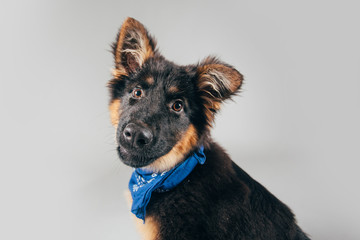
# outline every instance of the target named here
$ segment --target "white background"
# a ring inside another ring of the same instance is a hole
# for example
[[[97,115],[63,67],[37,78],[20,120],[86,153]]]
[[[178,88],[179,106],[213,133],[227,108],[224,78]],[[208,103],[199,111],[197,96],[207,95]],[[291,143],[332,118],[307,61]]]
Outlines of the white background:
[[[0,68],[0,239],[53,239],[103,239],[139,239],[123,196],[131,171],[118,160],[115,150],[114,137],[107,110],[108,97],[106,83],[111,77],[112,57],[110,47],[123,20],[128,16],[134,17],[143,23],[157,39],[161,52],[169,59],[181,64],[194,63],[210,54],[215,54],[238,69],[245,77],[242,93],[232,102],[228,102],[218,116],[213,135],[241,167],[295,211],[300,226],[315,239],[359,239],[360,195],[359,191],[360,129],[360,62],[359,3],[355,1],[164,1],[24,1],[2,1],[0,9]]]

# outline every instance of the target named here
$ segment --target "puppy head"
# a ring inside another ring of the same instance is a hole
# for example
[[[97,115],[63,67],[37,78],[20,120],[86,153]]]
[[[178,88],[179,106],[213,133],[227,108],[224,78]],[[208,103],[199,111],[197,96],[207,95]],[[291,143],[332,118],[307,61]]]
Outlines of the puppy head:
[[[204,143],[209,128],[214,120],[214,115],[220,108],[221,102],[229,98],[238,91],[242,82],[242,76],[237,70],[213,57],[209,57],[197,64],[184,66],[180,66],[168,61],[157,52],[155,40],[151,37],[143,25],[134,19],[127,18],[121,28],[116,41],[113,46],[115,62],[115,67],[113,71],[113,78],[108,84],[111,98],[109,107],[112,125],[116,128],[117,149],[120,159],[127,165],[138,168],[145,168],[152,171],[159,172],[169,170],[183,160],[196,148]]]

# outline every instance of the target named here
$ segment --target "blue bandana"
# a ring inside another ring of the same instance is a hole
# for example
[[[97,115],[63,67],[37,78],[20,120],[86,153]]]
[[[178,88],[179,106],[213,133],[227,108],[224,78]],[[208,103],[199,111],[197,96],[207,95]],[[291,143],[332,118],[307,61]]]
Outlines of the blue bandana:
[[[203,151],[204,147],[202,146],[182,163],[170,170],[160,173],[155,173],[147,172],[139,168],[135,169],[131,177],[129,184],[129,189],[131,193],[133,201],[131,211],[134,214],[145,222],[146,207],[150,200],[152,192],[165,192],[175,187],[187,177],[192,171],[198,163],[204,164],[206,158]]]

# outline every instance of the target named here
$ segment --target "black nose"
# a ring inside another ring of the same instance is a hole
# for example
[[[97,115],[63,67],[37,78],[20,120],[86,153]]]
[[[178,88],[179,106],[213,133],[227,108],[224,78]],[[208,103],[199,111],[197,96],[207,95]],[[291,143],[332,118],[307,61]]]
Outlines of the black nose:
[[[123,137],[126,143],[133,147],[139,148],[143,148],[151,143],[153,139],[153,135],[151,130],[143,126],[138,125],[134,123],[130,123],[124,128],[123,133]]]

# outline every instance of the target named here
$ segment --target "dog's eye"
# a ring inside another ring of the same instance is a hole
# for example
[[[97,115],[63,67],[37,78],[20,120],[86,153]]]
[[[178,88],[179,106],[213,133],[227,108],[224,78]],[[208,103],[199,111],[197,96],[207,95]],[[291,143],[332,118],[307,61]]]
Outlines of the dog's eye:
[[[143,95],[143,90],[139,88],[135,88],[132,93],[132,96],[135,98],[141,98]]]
[[[174,102],[172,106],[172,109],[177,112],[180,112],[183,108],[183,104],[181,100],[178,100]]]

